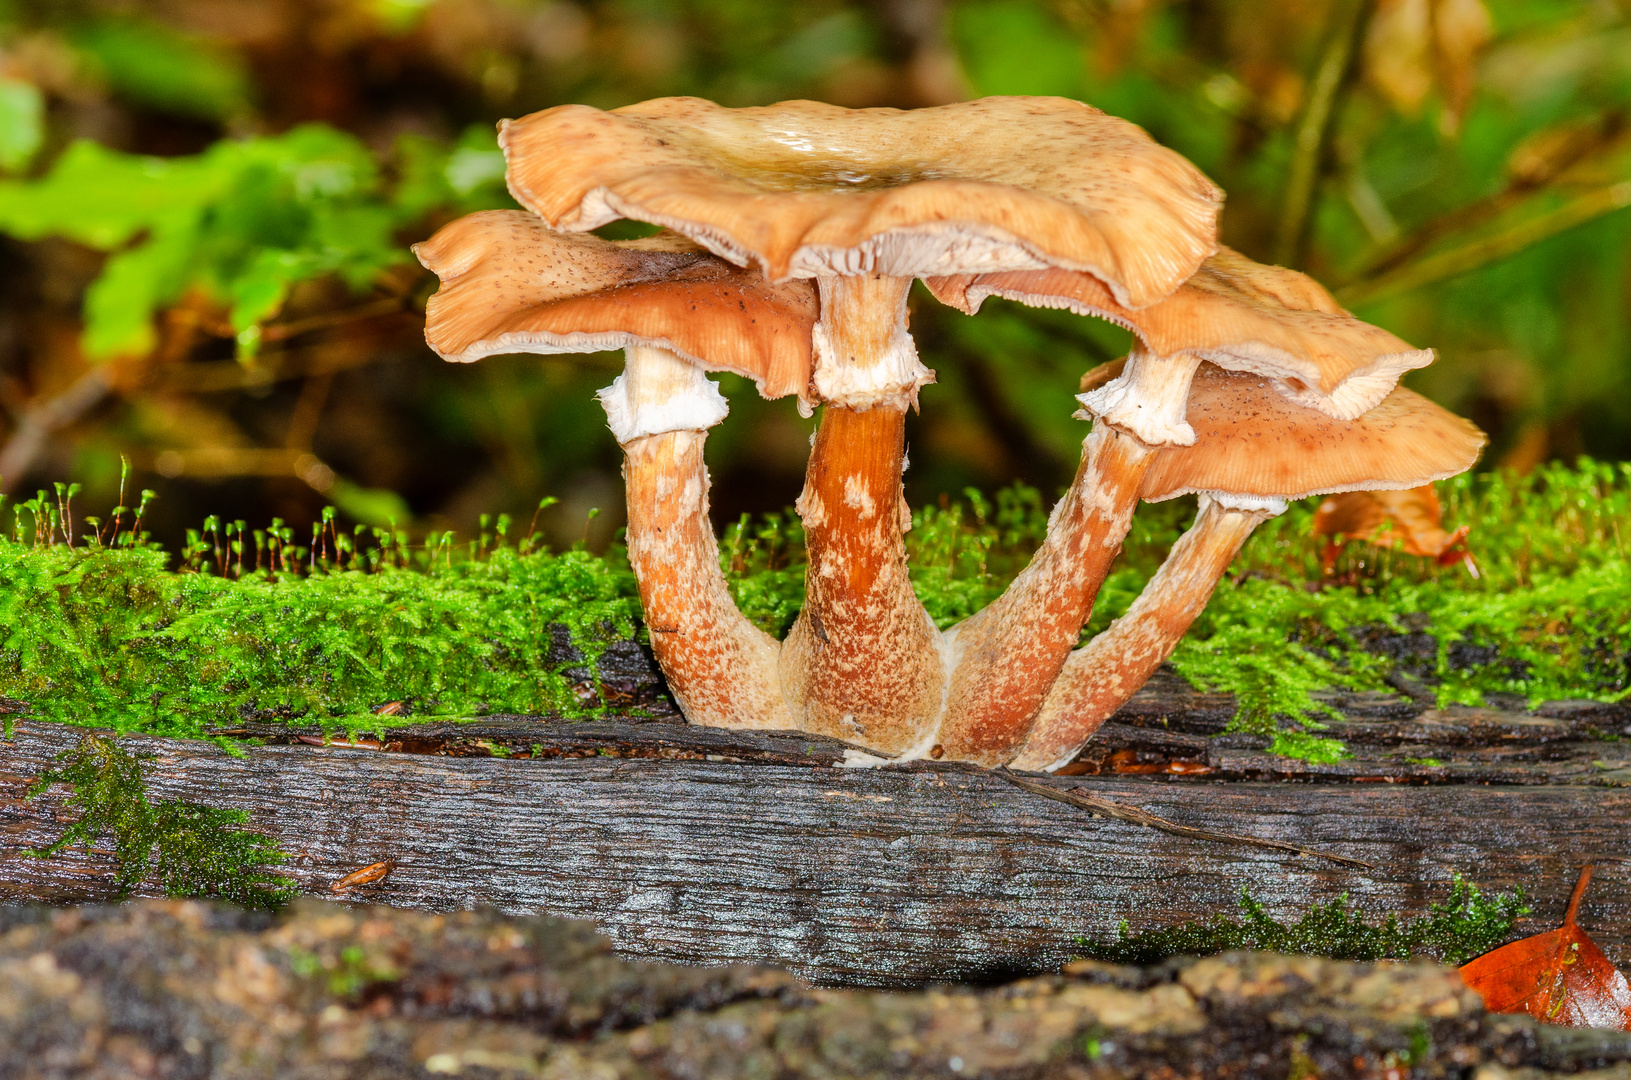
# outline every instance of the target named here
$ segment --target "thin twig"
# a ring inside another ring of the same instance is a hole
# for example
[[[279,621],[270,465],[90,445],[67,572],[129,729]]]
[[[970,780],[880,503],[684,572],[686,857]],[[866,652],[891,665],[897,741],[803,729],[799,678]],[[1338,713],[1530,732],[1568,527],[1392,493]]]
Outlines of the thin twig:
[[[1504,231],[1416,261],[1374,278],[1360,280],[1339,290],[1336,297],[1345,307],[1353,307],[1461,275],[1499,261],[1551,237],[1631,205],[1631,181],[1623,181],[1579,196],[1561,207],[1518,224]]]
[[[76,422],[103,401],[113,387],[107,365],[90,368],[58,396],[31,405],[22,413],[17,426],[0,451],[0,483],[15,485],[23,481],[55,432]]]
[[[1283,265],[1294,265],[1307,227],[1315,188],[1322,167],[1340,92],[1348,82],[1361,29],[1366,24],[1367,0],[1350,0],[1335,14],[1333,31],[1323,53],[1295,134],[1295,147],[1289,168],[1274,252],[1275,261]]]
[[[407,308],[406,297],[399,296],[282,323],[270,323],[263,328],[262,341],[267,342],[280,341],[317,330],[330,328],[354,322],[400,313]]]
[[[1192,839],[1260,847],[1323,859],[1364,870],[1374,870],[1373,864],[1338,855],[1321,852],[1278,841],[1220,832],[1177,824],[1136,807],[1086,794],[1079,789],[1062,790],[1020,777],[1006,770],[989,770],[996,776],[1027,792],[1084,809],[1096,814]]]
[[[1444,238],[1466,233],[1532,200],[1545,198],[1554,193],[1547,186],[1578,167],[1591,165],[1623,151],[1631,141],[1623,116],[1615,114],[1606,119],[1592,139],[1537,169],[1532,169],[1497,192],[1457,207],[1424,223],[1396,241],[1371,251],[1356,269],[1356,278],[1378,278],[1406,263],[1428,247]]]

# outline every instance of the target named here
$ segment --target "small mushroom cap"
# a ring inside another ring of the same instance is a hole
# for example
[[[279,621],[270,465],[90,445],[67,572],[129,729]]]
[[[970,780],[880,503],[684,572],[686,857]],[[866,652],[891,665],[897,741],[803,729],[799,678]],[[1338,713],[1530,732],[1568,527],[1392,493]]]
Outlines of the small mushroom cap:
[[[608,112],[581,105],[560,106],[500,125],[510,189],[519,202],[559,228],[585,232],[620,216],[649,221],[682,232],[738,265],[758,264],[771,279],[871,273],[900,277],[1059,266],[1094,274],[1128,307],[1143,307],[1169,294],[1212,253],[1223,193],[1183,157],[1151,140],[1140,128],[1073,100],[1046,97],[1000,97],[918,110],[844,108],[806,100],[732,110],[698,98],[660,98]]]
[[[1351,316],[1312,278],[1292,270],[1256,262],[1224,246],[1169,298],[1141,310],[1129,310],[1092,276],[1061,269],[993,273],[932,279],[925,282],[939,300],[972,315],[991,294],[1039,307],[1063,308],[1118,323],[1136,334],[1147,351],[1158,358],[1186,352],[1225,368],[1256,373],[1274,380],[1281,392],[1295,401],[1343,419],[1359,416],[1382,400],[1405,372],[1432,363],[1433,350],[1417,350],[1395,335]]]
[[[1198,437],[1195,445],[1157,449],[1144,480],[1140,497],[1153,502],[1195,493],[1290,500],[1334,492],[1412,488],[1464,472],[1475,463],[1487,439],[1475,426],[1407,388],[1396,388],[1378,406],[1357,419],[1342,421],[1284,399],[1263,377],[1202,364],[1194,378],[1186,417]],[[1106,379],[1115,376],[1119,362],[1093,370]]]
[[[499,353],[582,353],[645,345],[667,349],[708,370],[736,372],[753,379],[765,398],[808,394],[812,368],[812,328],[819,314],[815,287],[805,280],[772,285],[756,272],[731,265],[672,232],[632,241],[610,242],[591,235],[555,232],[530,212],[500,210],[474,213],[449,224],[412,250],[442,283],[428,303],[426,337],[433,350],[449,361],[468,362]]]

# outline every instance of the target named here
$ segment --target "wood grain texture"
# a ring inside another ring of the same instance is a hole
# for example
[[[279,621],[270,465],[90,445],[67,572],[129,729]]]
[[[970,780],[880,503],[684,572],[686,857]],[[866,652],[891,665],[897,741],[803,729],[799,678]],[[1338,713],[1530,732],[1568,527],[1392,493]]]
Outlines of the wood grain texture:
[[[774,962],[822,984],[906,986],[942,979],[982,981],[1056,968],[1070,956],[1076,935],[1111,936],[1122,919],[1138,930],[1229,910],[1244,886],[1282,919],[1344,892],[1370,911],[1424,911],[1458,871],[1489,891],[1524,886],[1534,898],[1536,926],[1556,925],[1578,865],[1604,863],[1581,924],[1617,963],[1631,961],[1631,875],[1610,862],[1631,855],[1631,790],[1578,783],[1499,786],[1478,784],[1220,783],[1150,776],[1050,778],[1185,824],[1280,840],[1371,862],[1375,873],[1174,837],[1037,798],[969,767],[925,764],[878,770],[836,769],[837,744],[800,737],[691,729],[675,725],[570,725],[495,719],[484,722],[488,734],[526,743],[531,759],[455,756],[457,749],[421,754],[299,745],[252,747],[239,759],[210,744],[134,738],[127,745],[150,754],[151,795],[242,808],[296,858],[290,870],[313,893],[366,864],[390,859],[398,865],[384,884],[353,889],[354,900],[439,911],[491,905],[509,914],[544,913],[592,920],[629,957],[687,963]],[[108,852],[74,852],[48,862],[20,858],[19,849],[49,840],[74,814],[59,791],[23,804],[25,780],[80,737],[79,729],[17,721],[14,739],[0,744],[0,899],[67,901],[106,897],[112,869]]]

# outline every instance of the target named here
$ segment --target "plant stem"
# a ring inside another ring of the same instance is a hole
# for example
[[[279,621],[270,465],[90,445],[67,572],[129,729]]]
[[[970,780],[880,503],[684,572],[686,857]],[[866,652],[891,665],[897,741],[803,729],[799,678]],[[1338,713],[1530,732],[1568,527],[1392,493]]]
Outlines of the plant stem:
[[[1346,307],[1356,307],[1467,273],[1497,262],[1554,236],[1631,205],[1631,181],[1622,181],[1579,196],[1563,206],[1520,223],[1504,231],[1410,263],[1374,278],[1360,280],[1340,290],[1336,298]]]
[[[1274,248],[1274,261],[1284,266],[1297,266],[1311,212],[1314,192],[1320,174],[1341,90],[1347,85],[1369,6],[1367,0],[1348,0],[1333,14],[1332,32],[1321,57],[1295,137],[1295,147],[1282,200],[1282,213]]]

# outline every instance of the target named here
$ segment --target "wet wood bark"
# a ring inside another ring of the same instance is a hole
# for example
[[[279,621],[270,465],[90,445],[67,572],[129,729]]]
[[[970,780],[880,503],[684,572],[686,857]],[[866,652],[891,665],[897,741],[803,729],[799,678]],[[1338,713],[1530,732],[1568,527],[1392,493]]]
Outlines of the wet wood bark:
[[[1249,737],[1221,734],[1233,704],[1161,677],[1114,719],[1067,775],[1044,782],[1116,800],[1185,825],[1273,839],[1370,862],[1375,871],[1173,836],[1036,797],[970,767],[921,762],[873,771],[841,768],[843,744],[807,736],[720,731],[655,722],[568,724],[518,716],[390,729],[378,745],[322,746],[318,732],[257,723],[223,731],[267,741],[236,758],[214,744],[130,737],[126,744],[150,755],[151,795],[243,809],[295,859],[289,871],[314,894],[365,864],[392,859],[398,867],[383,883],[354,890],[353,899],[440,911],[491,905],[509,914],[543,913],[592,920],[630,957],[686,963],[772,962],[821,983],[904,987],[938,979],[983,980],[1058,968],[1081,935],[1111,937],[1121,919],[1141,930],[1230,910],[1245,887],[1277,918],[1296,918],[1309,904],[1345,893],[1368,911],[1425,911],[1458,872],[1487,891],[1524,887],[1534,899],[1536,926],[1555,925],[1579,864],[1603,863],[1583,925],[1617,963],[1631,962],[1631,866],[1631,789],[1631,718],[1622,707],[1563,702],[1537,710],[1424,709],[1407,699],[1333,699],[1348,715],[1332,732],[1351,742],[1355,758],[1316,767],[1266,754]],[[80,729],[17,720],[12,741],[0,743],[0,900],[70,902],[108,896],[112,853],[77,850],[47,861],[19,858],[20,849],[48,841],[75,815],[61,790],[23,803],[25,782],[82,735]]]

